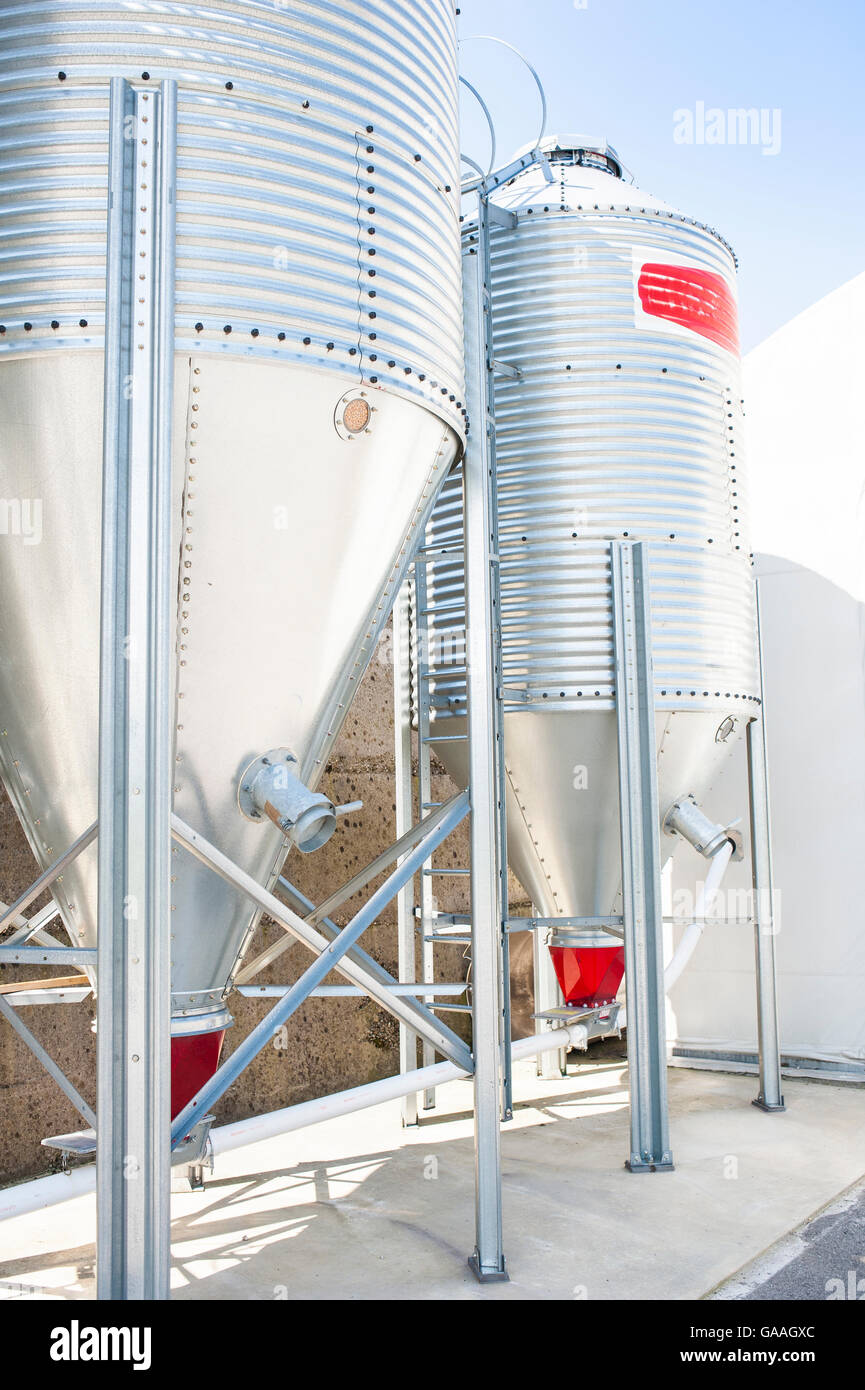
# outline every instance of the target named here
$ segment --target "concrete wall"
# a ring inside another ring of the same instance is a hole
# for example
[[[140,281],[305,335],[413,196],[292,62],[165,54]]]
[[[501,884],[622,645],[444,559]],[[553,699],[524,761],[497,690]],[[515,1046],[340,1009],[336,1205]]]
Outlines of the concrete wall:
[[[288,1023],[287,1047],[268,1046],[230,1092],[215,1107],[218,1123],[236,1119],[384,1077],[398,1069],[398,1025],[370,999],[309,1000]],[[395,839],[393,758],[392,669],[385,662],[391,644],[385,639],[363,682],[321,786],[338,803],[361,799],[365,808],[342,822],[328,846],[310,856],[292,855],[287,871],[300,890],[318,902]],[[83,1128],[83,1121],[4,1020],[0,1022],[0,1183],[43,1173],[57,1165],[54,1153],[41,1147],[42,1137]],[[22,1017],[83,1094],[95,1106],[95,1037],[91,1029],[95,1003],[90,999],[81,1004],[25,1009]],[[8,799],[0,790],[0,901],[13,902],[38,872]],[[364,937],[363,946],[395,975],[397,971],[396,908],[391,904]],[[262,1016],[269,1003],[235,997],[230,1004],[236,1021],[226,1038],[226,1051],[232,1050]],[[259,978],[261,983],[294,981],[312,958],[297,942]],[[438,893],[443,910],[465,910],[465,879],[444,879]],[[460,948],[440,948],[441,978],[462,978],[465,970]],[[440,853],[459,865],[467,864],[468,838],[464,824]],[[252,948],[253,954],[284,934],[276,925],[264,923]],[[37,973],[32,968],[0,967],[0,984]],[[371,889],[334,914],[340,925],[346,923]],[[436,788],[436,799],[445,799],[454,789],[442,775]]]

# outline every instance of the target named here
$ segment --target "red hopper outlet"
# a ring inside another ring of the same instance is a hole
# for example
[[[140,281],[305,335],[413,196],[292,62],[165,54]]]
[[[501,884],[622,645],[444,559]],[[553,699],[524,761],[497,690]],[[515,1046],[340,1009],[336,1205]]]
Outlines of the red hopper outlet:
[[[171,1114],[173,1120],[217,1070],[225,1030],[191,1035],[174,1036],[171,1040]]]
[[[590,1006],[610,1002],[615,999],[624,973],[624,946],[587,946],[577,947],[549,947],[558,980],[566,1003]]]

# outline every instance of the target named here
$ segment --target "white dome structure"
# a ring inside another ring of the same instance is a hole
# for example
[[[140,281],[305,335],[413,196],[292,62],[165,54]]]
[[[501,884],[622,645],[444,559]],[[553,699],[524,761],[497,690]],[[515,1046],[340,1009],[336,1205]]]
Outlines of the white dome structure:
[[[865,368],[865,345],[860,326],[865,304],[864,273],[802,313],[745,358],[746,439],[750,466],[753,537],[760,588],[768,751],[773,814],[779,1014],[782,1057],[786,1068],[861,1080],[865,1073],[865,1027],[861,1006],[865,976],[858,871],[865,825],[865,456],[861,425],[861,382]],[[684,1065],[753,1065],[756,1049],[752,985],[753,935],[751,927],[739,925],[706,929],[690,965],[671,994],[673,1059]],[[738,748],[710,790],[713,815],[734,814],[746,768]],[[740,865],[731,865],[721,915],[740,916],[748,886]],[[673,870],[673,894],[693,888],[677,865]]]
[[[753,464],[750,477],[752,534],[757,549],[808,566],[861,601],[865,601],[865,436],[863,432],[862,382],[865,377],[865,276],[864,272],[793,319],[745,357],[744,372],[747,440]]]

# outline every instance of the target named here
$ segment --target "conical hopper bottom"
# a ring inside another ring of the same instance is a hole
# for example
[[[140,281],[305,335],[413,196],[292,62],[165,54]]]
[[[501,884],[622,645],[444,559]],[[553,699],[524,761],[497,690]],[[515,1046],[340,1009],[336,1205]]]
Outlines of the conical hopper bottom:
[[[553,708],[506,713],[504,721],[507,782],[508,851],[510,865],[540,916],[595,917],[621,913],[621,876],[616,713],[613,709],[564,710]],[[660,822],[676,798],[691,793],[702,803],[711,797],[712,782],[746,724],[740,716],[726,741],[718,741],[727,715],[723,710],[676,710],[656,713]],[[435,751],[458,786],[467,784],[466,744],[438,743]],[[464,732],[465,720],[449,718],[436,724],[433,732]],[[661,832],[662,864],[682,844]]]
[[[176,358],[173,478],[175,582],[177,591],[174,810],[262,884],[272,883],[285,855],[285,840],[274,827],[244,820],[236,805],[238,778],[251,760],[274,747],[292,748],[310,787],[315,785],[372,653],[442,477],[459,449],[455,433],[431,411],[380,389],[368,393],[375,409],[370,433],[348,441],[337,432],[334,413],[349,381],[313,368],[201,355]],[[0,424],[4,492],[10,497],[39,500],[39,542],[9,534],[0,547],[0,691],[2,776],[40,864],[48,867],[97,817],[102,379],[102,353],[58,352],[4,361]],[[172,977],[174,1032],[185,1036],[226,1027],[224,1000],[238,958],[258,918],[245,898],[177,848],[172,861]],[[96,851],[93,845],[54,887],[67,931],[75,945],[96,943]]]

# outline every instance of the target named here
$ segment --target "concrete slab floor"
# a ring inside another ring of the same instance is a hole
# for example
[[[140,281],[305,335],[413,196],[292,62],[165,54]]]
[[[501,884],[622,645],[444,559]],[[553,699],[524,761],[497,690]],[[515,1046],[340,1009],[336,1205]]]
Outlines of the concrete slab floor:
[[[675,1173],[636,1176],[622,1167],[628,1146],[627,1075],[620,1044],[609,1043],[555,1081],[537,1079],[533,1063],[520,1063],[515,1080],[516,1114],[503,1131],[505,1245],[510,1283],[479,1287],[465,1264],[473,1245],[473,1157],[470,1082],[453,1083],[439,1092],[439,1108],[414,1129],[402,1129],[398,1102],[223,1155],[204,1192],[173,1195],[173,1298],[218,1300],[331,1299],[450,1300],[577,1299],[681,1300],[704,1297],[859,1179],[865,1167],[865,1109],[861,1089],[797,1080],[785,1083],[787,1113],[769,1116],[752,1106],[753,1077],[672,1069],[669,1077]],[[0,1227],[0,1294],[85,1299],[94,1297],[93,1196],[5,1222]]]

